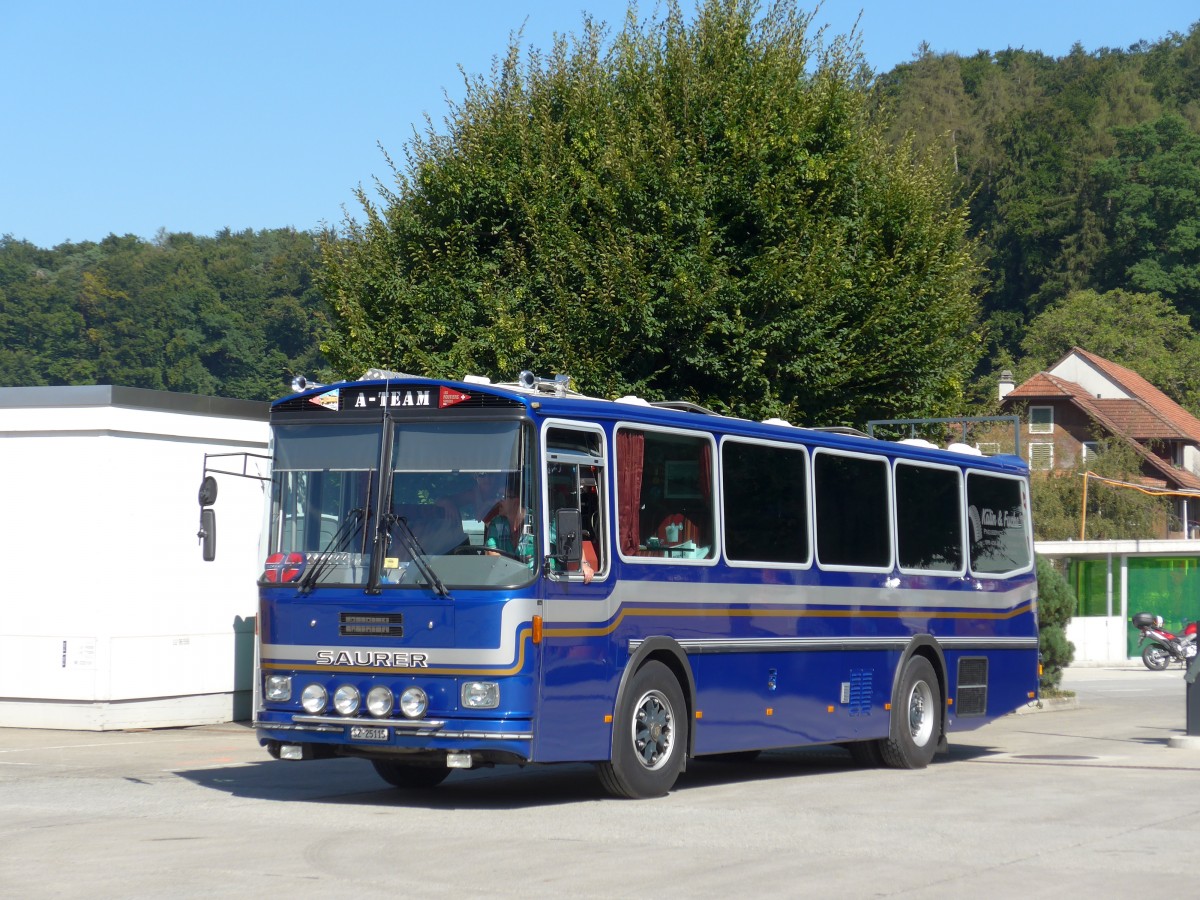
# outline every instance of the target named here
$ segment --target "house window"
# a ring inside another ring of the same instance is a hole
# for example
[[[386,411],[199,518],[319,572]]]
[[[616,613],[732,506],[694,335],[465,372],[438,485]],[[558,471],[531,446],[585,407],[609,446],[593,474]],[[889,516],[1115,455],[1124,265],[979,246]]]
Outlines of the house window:
[[[1082,444],[1082,459],[1086,461],[1090,460],[1099,455],[1100,449],[1099,441],[1084,441]]]
[[[1054,422],[1052,406],[1030,406],[1029,411],[1029,434],[1052,434]]]
[[[1036,442],[1029,444],[1029,464],[1031,470],[1040,470],[1045,471],[1053,468],[1054,460],[1054,444],[1049,442]]]

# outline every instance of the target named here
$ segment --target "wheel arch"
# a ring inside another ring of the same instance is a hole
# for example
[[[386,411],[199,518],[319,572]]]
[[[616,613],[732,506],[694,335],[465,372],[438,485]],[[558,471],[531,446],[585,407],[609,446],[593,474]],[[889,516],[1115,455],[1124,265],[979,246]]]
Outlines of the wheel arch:
[[[696,693],[694,676],[686,653],[675,639],[665,636],[656,636],[644,639],[631,654],[622,673],[614,700],[614,722],[628,683],[636,672],[647,662],[653,660],[663,663],[675,676],[684,695],[688,723],[686,751],[684,757],[684,768],[694,749]],[[610,741],[610,755],[617,737],[617,731],[614,727]]]
[[[946,726],[948,695],[948,668],[942,648],[935,638],[928,634],[920,634],[913,637],[903,651],[894,672],[890,695],[891,706],[895,704],[905,669],[912,656],[921,656],[930,663],[938,680],[940,696],[937,745],[939,753],[947,750]],[[898,739],[899,720],[897,716],[890,716],[889,735],[892,740]]]

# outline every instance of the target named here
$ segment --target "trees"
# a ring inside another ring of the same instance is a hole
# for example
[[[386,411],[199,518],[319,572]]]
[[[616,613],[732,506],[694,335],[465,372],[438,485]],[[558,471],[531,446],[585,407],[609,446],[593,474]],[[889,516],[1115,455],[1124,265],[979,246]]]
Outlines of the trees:
[[[1137,483],[1141,473],[1141,460],[1134,449],[1118,439],[1099,439],[1095,453],[1090,454],[1086,462],[1078,461],[1071,469],[1035,474],[1031,477],[1031,502],[1036,541],[1081,539],[1081,521],[1083,514],[1083,472],[1090,471],[1104,478],[1127,483]],[[1158,533],[1171,511],[1167,499],[1128,488],[1110,485],[1091,478],[1088,486],[1086,530],[1082,537],[1089,540],[1136,539]]]
[[[1078,44],[1059,60],[1028,50],[982,51],[971,58],[926,53],[880,77],[872,89],[877,106],[897,111],[897,124],[912,129],[916,144],[933,148],[955,165],[958,195],[970,202],[972,228],[986,254],[988,290],[983,308],[992,367],[1008,365],[1002,354],[1017,355],[1027,321],[1074,290],[1157,292],[1197,322],[1197,211],[1200,128],[1200,26],[1197,22],[1186,35],[1172,34],[1153,43],[1129,41],[1128,49],[1100,49],[1087,54]]]
[[[1021,343],[1023,358],[1015,370],[1021,381],[1051,365],[1077,345],[1136,371],[1182,405],[1200,408],[1200,339],[1192,328],[1188,318],[1157,293],[1135,293],[1117,289],[1102,293],[1091,290],[1075,291],[1049,306],[1030,322]]]
[[[1074,657],[1074,646],[1066,637],[1065,627],[1075,612],[1076,602],[1074,591],[1064,577],[1047,558],[1039,555],[1035,558],[1039,596],[1038,601],[1039,646],[1042,665],[1040,685],[1043,690],[1057,688],[1061,680],[1063,669],[1071,663]]]
[[[1180,310],[1191,315],[1193,323],[1200,322],[1200,135],[1179,115],[1167,115],[1155,121],[1117,131],[1117,152],[1097,165],[1095,172],[1110,249],[1105,268],[1109,284],[1128,284],[1141,291],[1159,293],[1175,302]]]
[[[160,234],[154,242],[112,235],[98,243],[67,244],[45,251],[6,237],[0,243],[0,385],[28,385],[105,383],[252,399],[272,399],[281,395],[290,376],[298,372],[320,377],[323,365],[316,339],[324,324],[323,304],[310,280],[317,249],[312,235],[288,230],[223,234],[203,239],[189,234]]]
[[[718,410],[831,424],[884,415],[940,415],[955,409],[981,346],[975,329],[978,270],[964,212],[953,204],[946,170],[902,145],[891,147],[867,114],[865,72],[856,48],[840,38],[822,47],[806,34],[812,16],[777,1],[760,17],[750,0],[706,0],[689,24],[673,2],[661,18],[639,24],[632,12],[614,38],[588,19],[580,36],[522,56],[515,39],[489,76],[469,79],[465,100],[450,110],[446,135],[429,129],[406,147],[404,169],[394,165],[395,186],[358,194],[364,216],[323,237],[319,283],[333,310],[335,332],[323,345],[333,364],[348,374],[379,364],[437,375],[486,374],[511,377],[523,367],[569,372],[588,393],[693,399]]]

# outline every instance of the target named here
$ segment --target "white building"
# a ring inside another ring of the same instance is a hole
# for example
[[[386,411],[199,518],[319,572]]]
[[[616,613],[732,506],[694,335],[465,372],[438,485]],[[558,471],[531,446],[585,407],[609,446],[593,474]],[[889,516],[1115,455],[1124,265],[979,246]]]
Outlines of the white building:
[[[204,563],[198,543],[199,511],[197,496],[206,453],[268,452],[268,404],[112,386],[0,388],[0,568],[0,726],[101,730],[206,724],[248,717],[250,711],[259,545],[265,483],[255,479],[221,476],[216,506],[219,534],[216,561]],[[248,473],[268,475],[267,460],[250,457]],[[209,466],[241,471],[242,459],[216,459]]]

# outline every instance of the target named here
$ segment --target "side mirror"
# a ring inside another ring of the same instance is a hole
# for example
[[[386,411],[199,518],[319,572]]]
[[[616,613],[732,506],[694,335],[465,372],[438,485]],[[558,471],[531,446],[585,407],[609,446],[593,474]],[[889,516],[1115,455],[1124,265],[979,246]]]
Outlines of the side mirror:
[[[561,563],[568,565],[581,562],[582,557],[582,518],[581,511],[577,508],[566,507],[556,511],[555,528],[555,558]]]
[[[216,553],[216,524],[215,511],[210,508],[203,508],[201,512],[200,529],[197,535],[201,542],[203,559],[206,562],[214,561]]]
[[[200,529],[197,534],[202,546],[203,561],[210,562],[215,560],[216,548],[216,523],[215,512],[211,507],[215,502],[218,493],[216,479],[211,475],[205,475],[198,492],[198,499],[201,509]]]
[[[217,482],[214,476],[210,475],[206,475],[203,479],[198,494],[198,500],[201,507],[209,507],[214,505],[217,495]]]

